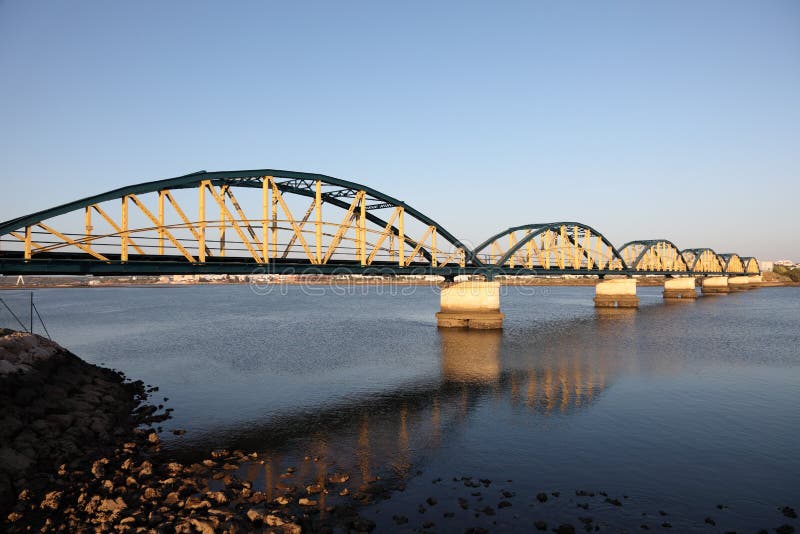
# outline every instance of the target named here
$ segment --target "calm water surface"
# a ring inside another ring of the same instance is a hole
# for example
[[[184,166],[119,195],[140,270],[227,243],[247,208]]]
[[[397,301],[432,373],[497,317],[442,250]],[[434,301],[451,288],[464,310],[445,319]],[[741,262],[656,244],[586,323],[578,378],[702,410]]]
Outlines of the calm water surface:
[[[264,294],[233,285],[160,288],[47,289],[35,292],[52,337],[88,361],[113,367],[159,388],[176,412],[164,429],[187,429],[185,437],[166,436],[169,448],[188,456],[219,446],[261,451],[270,459],[266,465],[255,465],[244,474],[269,490],[275,474],[288,465],[298,466],[300,478],[322,475],[324,470],[348,470],[355,484],[381,476],[405,479],[406,489],[364,511],[383,529],[395,528],[393,514],[409,516],[409,530],[431,521],[441,531],[471,526],[528,531],[533,520],[590,515],[606,527],[638,529],[640,524],[661,525],[660,509],[676,530],[714,531],[702,519],[713,516],[719,528],[768,529],[786,523],[800,525],[781,516],[775,507],[800,504],[800,288],[772,288],[664,305],[658,288],[640,288],[640,310],[599,313],[592,306],[593,288],[508,288],[502,300],[506,319],[504,332],[437,331],[438,294],[429,287],[279,288]],[[620,508],[594,498],[589,512],[576,507],[575,489],[601,490],[624,501]],[[503,489],[513,492],[512,506],[475,517],[474,509],[497,505]],[[452,480],[463,475],[491,479],[492,485],[475,490]],[[16,309],[24,309],[27,293],[8,291],[0,295]],[[532,498],[540,491],[563,492],[543,506]],[[431,495],[439,501],[421,514],[419,507]],[[457,506],[457,497],[471,498],[468,511]],[[329,466],[303,459],[306,455],[324,457]],[[0,314],[0,326],[14,327],[8,316]]]

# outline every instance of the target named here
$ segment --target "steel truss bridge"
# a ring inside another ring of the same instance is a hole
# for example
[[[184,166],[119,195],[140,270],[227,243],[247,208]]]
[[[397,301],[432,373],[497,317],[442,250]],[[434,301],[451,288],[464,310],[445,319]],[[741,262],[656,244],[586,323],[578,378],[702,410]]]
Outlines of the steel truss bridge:
[[[557,222],[517,226],[498,233],[472,249],[429,217],[396,198],[360,184],[319,174],[274,170],[201,172],[121,188],[0,223],[0,275],[48,274],[79,275],[244,274],[261,273],[284,274],[442,275],[449,280],[458,275],[485,275],[489,280],[499,275],[699,275],[758,274],[761,270],[755,258],[703,248],[680,249],[668,239],[632,240],[618,249],[593,227],[577,222]]]

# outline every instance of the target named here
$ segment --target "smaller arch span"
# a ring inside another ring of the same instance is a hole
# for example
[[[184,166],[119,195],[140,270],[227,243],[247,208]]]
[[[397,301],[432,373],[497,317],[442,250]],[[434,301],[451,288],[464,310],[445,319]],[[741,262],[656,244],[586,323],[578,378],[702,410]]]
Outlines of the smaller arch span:
[[[681,254],[684,260],[687,264],[690,272],[701,273],[725,273],[725,261],[716,252],[709,248],[693,248],[683,250]]]
[[[581,272],[579,271],[622,270],[627,268],[619,252],[600,232],[583,223],[568,221],[561,222],[537,223],[512,227],[494,235],[473,249],[473,257],[483,264],[513,269],[518,267],[533,270]]]
[[[722,253],[718,255],[723,259],[725,268],[725,272],[732,273],[745,273],[745,267],[739,255],[735,253]]]
[[[664,271],[687,272],[689,269],[678,247],[671,240],[661,239],[653,239],[649,240],[635,240],[624,244],[619,250],[628,268],[639,271]]]
[[[741,257],[741,260],[744,267],[746,273],[751,274],[760,274],[761,272],[760,265],[758,261],[753,257]]]

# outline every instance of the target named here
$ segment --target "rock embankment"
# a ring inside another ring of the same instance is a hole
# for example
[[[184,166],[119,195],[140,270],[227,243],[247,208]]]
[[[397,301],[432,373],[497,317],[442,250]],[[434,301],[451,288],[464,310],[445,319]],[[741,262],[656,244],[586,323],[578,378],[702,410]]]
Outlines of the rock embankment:
[[[301,527],[296,523],[301,507],[268,500],[264,492],[254,491],[251,482],[240,480],[231,470],[258,457],[254,454],[218,452],[202,462],[185,466],[162,453],[159,438],[152,426],[169,418],[169,409],[163,412],[144,402],[156,388],[145,389],[141,381],[127,382],[122,373],[91,365],[51,341],[32,334],[0,329],[0,532],[56,531],[67,532],[267,532],[300,533]],[[345,516],[352,521],[359,518],[349,507]],[[219,487],[214,491],[208,486],[214,480]]]
[[[42,490],[50,484],[52,475],[63,464],[76,466],[80,459],[90,457],[103,447],[111,444],[133,428],[132,412],[145,397],[143,384],[128,383],[120,373],[89,364],[53,342],[33,334],[0,329],[0,441],[0,509],[4,516],[15,503],[20,492]]]

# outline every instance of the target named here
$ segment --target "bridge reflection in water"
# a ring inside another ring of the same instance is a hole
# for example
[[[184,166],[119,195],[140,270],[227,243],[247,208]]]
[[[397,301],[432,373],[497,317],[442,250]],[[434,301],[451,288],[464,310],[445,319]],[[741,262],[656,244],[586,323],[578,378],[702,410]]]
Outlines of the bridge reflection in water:
[[[474,412],[493,403],[509,403],[515,411],[528,412],[534,423],[550,417],[567,417],[596,403],[628,360],[618,353],[618,341],[627,326],[632,327],[634,313],[627,310],[602,310],[595,319],[554,325],[543,343],[541,331],[533,328],[524,335],[512,337],[532,340],[527,350],[504,350],[505,337],[498,331],[443,329],[439,330],[441,371],[439,378],[406,386],[387,394],[357,398],[313,412],[289,415],[245,428],[231,428],[195,441],[192,446],[200,453],[223,442],[231,448],[258,452],[260,460],[242,469],[240,473],[273,498],[288,485],[325,484],[328,476],[338,471],[350,474],[349,486],[353,488],[381,479],[404,480],[426,464],[437,449],[466,429]],[[298,470],[290,480],[279,477],[290,466]],[[327,503],[337,497],[329,494]],[[324,508],[326,501],[318,499]]]

